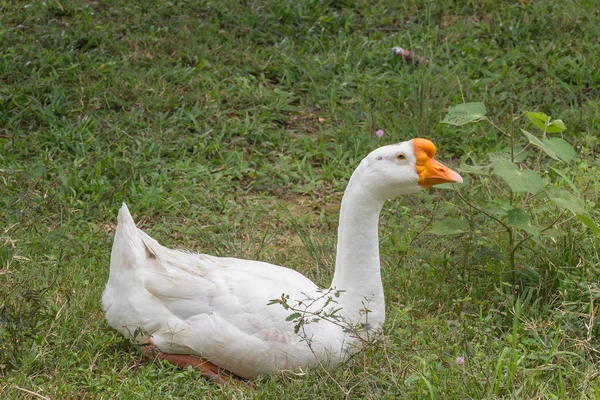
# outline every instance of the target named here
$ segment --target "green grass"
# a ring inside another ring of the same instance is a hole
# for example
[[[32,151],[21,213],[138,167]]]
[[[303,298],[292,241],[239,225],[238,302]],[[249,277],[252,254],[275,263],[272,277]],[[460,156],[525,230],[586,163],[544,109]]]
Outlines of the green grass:
[[[107,276],[116,211],[123,200],[128,203],[139,226],[166,245],[216,254],[258,259],[297,269],[324,286],[328,284],[333,272],[338,205],[348,177],[359,160],[376,146],[423,135],[437,143],[439,158],[454,166],[465,160],[484,161],[489,153],[504,149],[506,142],[496,131],[482,124],[457,128],[439,124],[447,107],[466,101],[483,101],[498,124],[510,128],[513,116],[535,109],[564,120],[568,127],[566,139],[581,152],[573,164],[549,164],[563,170],[585,196],[591,216],[598,221],[600,98],[600,13],[595,1],[375,1],[124,1],[87,2],[49,1],[0,3],[0,327],[0,395],[10,398],[34,398],[28,391],[51,398],[345,398],[600,398],[599,362],[600,242],[576,220],[567,220],[558,227],[567,235],[555,235],[527,245],[519,254],[517,275],[506,269],[501,235],[480,227],[478,218],[451,191],[437,190],[387,203],[381,219],[381,248],[388,315],[385,339],[330,374],[317,369],[302,376],[264,377],[250,387],[217,387],[202,380],[198,374],[150,361],[107,325],[98,304]],[[449,238],[420,233],[429,223],[446,215],[471,220],[471,233]],[[427,67],[413,67],[392,56],[389,49],[398,44],[432,60]],[[493,202],[475,176],[462,192],[478,203]],[[373,133],[379,128],[386,132],[380,140]],[[456,356],[464,356],[465,365],[456,365]]]

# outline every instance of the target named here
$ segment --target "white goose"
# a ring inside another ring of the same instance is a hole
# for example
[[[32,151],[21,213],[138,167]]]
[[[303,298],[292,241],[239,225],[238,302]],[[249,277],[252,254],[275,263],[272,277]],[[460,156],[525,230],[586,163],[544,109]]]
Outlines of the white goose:
[[[322,298],[310,307],[308,311],[319,312],[326,300],[313,282],[296,271],[267,263],[233,258],[223,258],[168,249],[137,228],[124,203],[119,213],[110,264],[110,276],[102,298],[102,304],[109,324],[135,343],[144,344],[143,351],[182,367],[191,366],[201,371],[204,377],[219,381],[232,374],[249,379],[258,375],[321,365],[335,366],[347,357],[358,339],[336,324],[326,321],[305,325],[303,334],[312,340],[310,346],[294,332],[294,321],[285,321],[291,312],[276,304],[268,306],[269,301],[288,294],[290,306],[307,298]],[[341,204],[335,272],[331,286],[333,290],[343,290],[335,305],[345,325],[360,326],[368,317],[368,326],[375,328],[384,324],[385,310],[378,245],[378,221],[380,210],[387,199],[412,193],[445,182],[462,183],[460,175],[433,159],[436,151],[433,143],[425,139],[412,140],[378,148],[363,159],[349,181]],[[363,312],[367,300],[370,313]]]

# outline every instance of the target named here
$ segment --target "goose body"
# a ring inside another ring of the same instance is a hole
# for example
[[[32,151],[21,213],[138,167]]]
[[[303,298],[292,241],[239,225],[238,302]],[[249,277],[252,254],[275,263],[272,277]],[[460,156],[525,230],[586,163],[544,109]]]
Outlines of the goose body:
[[[329,292],[321,290],[310,280],[296,271],[264,262],[220,257],[169,249],[138,229],[126,205],[120,209],[111,257],[110,274],[102,299],[102,303],[108,323],[134,343],[142,344],[150,340],[162,353],[198,356],[240,377],[252,378],[258,375],[324,365],[335,366],[348,357],[358,339],[355,332],[350,334],[344,327],[357,327],[359,336],[383,325],[385,309],[378,250],[378,217],[385,200],[443,182],[463,182],[459,175],[434,160],[435,148],[429,140],[415,139],[409,141],[376,149],[363,160],[352,175],[342,201],[334,278]],[[281,298],[282,294],[289,296],[288,304],[315,313],[331,308],[333,304],[326,304],[328,297],[335,297],[339,324],[324,320],[302,326],[302,337],[293,331],[295,322],[285,320],[292,312],[277,304],[268,305],[271,300]]]

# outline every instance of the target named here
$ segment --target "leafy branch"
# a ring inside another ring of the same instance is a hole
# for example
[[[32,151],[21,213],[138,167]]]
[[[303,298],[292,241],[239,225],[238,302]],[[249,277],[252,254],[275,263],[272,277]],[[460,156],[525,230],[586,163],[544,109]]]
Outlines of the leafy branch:
[[[294,322],[294,332],[301,335],[307,343],[312,343],[312,339],[306,335],[305,326],[313,323],[317,323],[323,320],[340,327],[345,333],[349,333],[352,337],[360,340],[364,340],[364,332],[368,333],[371,329],[368,322],[368,315],[370,311],[368,307],[369,300],[362,300],[363,307],[360,311],[360,315],[364,316],[364,322],[353,323],[340,315],[341,307],[337,307],[337,300],[344,291],[331,288],[327,289],[318,289],[319,296],[312,297],[305,293],[301,293],[306,297],[301,300],[296,300],[294,304],[290,303],[290,295],[283,293],[280,298],[270,300],[267,305],[279,304],[285,309],[291,312],[287,317],[286,321]]]
[[[331,323],[339,327],[352,338],[357,339],[361,345],[363,350],[378,342],[383,336],[381,328],[373,329],[368,322],[368,316],[370,312],[368,305],[370,301],[366,298],[362,302],[363,307],[359,312],[362,322],[364,315],[364,322],[354,323],[340,315],[341,307],[337,307],[337,300],[344,291],[332,288],[327,289],[318,289],[319,296],[313,298],[304,292],[305,299],[296,300],[294,304],[290,304],[290,295],[283,293],[279,299],[271,299],[266,305],[280,304],[285,310],[292,312],[287,316],[286,321],[294,322],[294,332],[306,343],[322,370],[326,373],[330,380],[334,381],[341,391],[349,398],[351,391],[358,383],[347,389],[332,376],[317,354],[313,346],[313,337],[306,332],[306,325],[323,321]],[[316,307],[316,311],[311,310]]]

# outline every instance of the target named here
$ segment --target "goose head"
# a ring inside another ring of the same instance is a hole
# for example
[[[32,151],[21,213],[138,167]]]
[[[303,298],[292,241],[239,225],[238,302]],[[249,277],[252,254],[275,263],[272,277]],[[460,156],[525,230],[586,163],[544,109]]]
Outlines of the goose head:
[[[361,163],[360,168],[361,184],[365,187],[380,200],[390,199],[399,196],[414,193],[438,184],[447,183],[463,183],[461,176],[435,159],[436,148],[432,142],[426,139],[417,138],[408,141],[381,147],[371,152]]]

